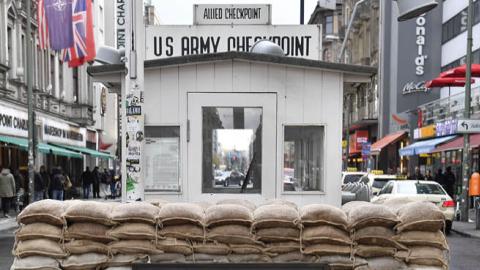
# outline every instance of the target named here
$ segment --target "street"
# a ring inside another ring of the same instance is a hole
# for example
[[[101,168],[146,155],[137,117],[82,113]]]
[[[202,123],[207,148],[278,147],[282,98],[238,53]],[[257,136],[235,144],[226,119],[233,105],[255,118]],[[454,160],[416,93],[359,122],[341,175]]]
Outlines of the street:
[[[448,241],[451,251],[451,257],[450,270],[469,270],[478,269],[478,267],[480,252],[480,239],[474,238],[463,237],[457,234],[453,233],[448,237]],[[0,232],[0,269],[3,270],[9,269],[13,261],[13,256],[11,255],[11,251],[14,241],[13,234],[15,229],[2,232]]]

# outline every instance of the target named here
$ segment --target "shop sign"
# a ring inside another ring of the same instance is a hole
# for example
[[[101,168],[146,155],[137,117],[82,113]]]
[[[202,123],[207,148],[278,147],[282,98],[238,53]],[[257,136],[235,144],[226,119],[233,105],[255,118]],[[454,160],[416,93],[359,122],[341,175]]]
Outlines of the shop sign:
[[[48,142],[69,145],[84,147],[86,146],[86,130],[87,129],[73,126],[66,123],[63,123],[49,119],[44,118],[42,122],[43,122],[42,130],[43,132],[43,141]]]
[[[466,133],[480,133],[480,120],[472,119],[468,119],[466,120],[458,120],[457,123],[457,133],[465,134]]]
[[[371,153],[371,143],[367,142],[362,144],[362,156],[364,157],[368,157]]]
[[[362,151],[362,145],[367,142],[368,142],[368,131],[366,130],[356,130],[354,134],[350,136],[350,141],[349,152],[352,153],[358,153]]]
[[[287,56],[298,57],[316,60],[321,60],[321,25],[223,25],[202,25],[184,26],[178,25],[176,26],[147,26],[145,37],[146,49],[145,60],[151,60],[176,56],[181,56],[201,54],[207,54],[232,51],[249,52],[254,43],[259,40],[266,39],[278,44],[284,51]]]
[[[21,111],[0,105],[0,135],[10,135],[24,137],[28,137],[28,116],[26,112]]]
[[[217,24],[230,25],[237,24],[260,25],[271,24],[271,5],[253,4],[235,4],[237,5],[229,4],[201,4],[199,5],[194,5],[194,24],[201,25],[212,25]]]
[[[458,120],[449,120],[445,121],[436,123],[436,136],[438,137],[450,135],[453,135],[457,133],[457,130]]]
[[[117,49],[124,48],[125,48],[126,38],[126,31],[127,13],[126,9],[127,5],[126,6],[125,0],[116,0],[116,15],[115,13],[116,19],[115,18],[116,24],[116,45]]]
[[[435,137],[436,135],[436,125],[430,125],[425,127],[419,128],[414,130],[414,139],[421,139]]]

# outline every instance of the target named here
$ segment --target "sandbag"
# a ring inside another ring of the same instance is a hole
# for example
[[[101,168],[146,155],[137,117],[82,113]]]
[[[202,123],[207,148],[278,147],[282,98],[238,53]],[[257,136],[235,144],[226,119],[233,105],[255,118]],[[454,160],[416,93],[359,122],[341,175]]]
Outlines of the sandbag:
[[[232,244],[256,244],[259,242],[254,239],[254,235],[251,232],[250,227],[239,225],[225,225],[221,226],[218,226],[211,229],[207,232],[207,239],[211,241],[216,241],[221,243]]]
[[[250,254],[246,255],[236,254],[229,254],[227,257],[229,262],[232,263],[267,263],[271,262],[271,258],[268,256],[260,254]]]
[[[364,258],[383,257],[393,257],[396,253],[396,248],[390,247],[379,246],[363,245],[357,245],[354,249],[354,254]]]
[[[204,216],[205,216],[203,208],[202,208],[196,204],[190,203],[169,203],[161,207],[159,213],[159,220],[162,226],[175,225],[187,224],[191,224],[203,226],[204,222]]]
[[[247,208],[252,212],[256,209],[256,205],[253,203],[247,200],[239,199],[225,199],[218,201],[217,204],[218,205],[228,204],[239,205],[243,206]]]
[[[290,263],[297,262],[297,263],[301,262],[308,263],[312,263],[316,261],[316,257],[314,256],[303,254],[299,251],[295,251],[291,252],[277,255],[272,257],[272,262],[277,263]]]
[[[69,206],[64,213],[64,217],[70,222],[88,222],[107,225],[111,225],[115,223],[111,220],[111,216],[112,210],[114,204],[97,202],[95,201],[72,201]],[[114,205],[119,205],[118,203]]]
[[[449,269],[446,267],[435,266],[417,265],[413,264],[409,264],[408,266],[408,270],[442,270]]]
[[[297,210],[289,206],[283,205],[277,205],[274,204],[270,205],[264,205],[256,209],[253,214],[254,220],[253,226],[255,229],[268,228],[278,228],[282,227],[291,228],[297,228],[300,223],[300,218]]]
[[[193,253],[193,248],[191,244],[189,244],[189,242],[182,240],[174,238],[165,238],[167,239],[158,240],[156,245],[157,249],[164,252],[165,253],[176,253],[185,255],[189,255]]]
[[[65,239],[80,239],[89,240],[106,243],[110,242],[114,240],[111,236],[107,235],[108,231],[109,231],[110,227],[102,224],[83,222],[78,223],[74,223],[68,226],[64,234]]]
[[[130,266],[134,263],[147,263],[149,259],[149,256],[144,254],[118,254],[108,258],[108,260],[105,266],[110,267]],[[151,255],[154,256],[156,255]]]
[[[435,232],[441,230],[444,226],[445,222],[445,218],[444,214],[440,211],[438,207],[432,203],[428,202],[413,202],[405,205],[398,210],[398,216],[400,220],[400,224],[397,225],[396,228],[399,232],[406,231],[430,231]]]
[[[70,254],[81,254],[90,253],[109,254],[109,248],[105,244],[88,240],[73,240],[68,242],[67,241],[64,245],[65,247],[65,251],[69,253]]]
[[[304,255],[305,254],[322,256],[331,255],[350,255],[351,253],[351,247],[349,246],[340,245],[324,244],[315,244],[313,245],[306,245],[303,250]]]
[[[113,221],[122,223],[133,222],[142,222],[154,225],[158,216],[159,208],[147,202],[134,202],[130,203],[126,203],[120,204],[114,207],[112,212],[111,217]]]
[[[281,242],[269,243],[267,244],[265,250],[264,248],[264,252],[272,254],[282,254],[291,252],[300,251],[301,247],[299,242],[291,241],[287,241],[289,242]]]
[[[195,254],[195,253],[186,257],[185,258],[186,262],[193,263],[229,263],[227,256],[223,255],[202,254]]]
[[[328,225],[319,225],[317,226],[304,228],[302,234],[302,242],[306,244],[320,244],[325,243],[323,244],[344,245],[351,245],[352,243],[350,236],[347,232],[336,227]]]
[[[123,223],[107,232],[107,236],[117,239],[124,240],[155,240],[157,236],[156,235],[156,227],[153,225],[145,223]]]
[[[90,253],[78,255],[72,255],[68,257],[61,262],[61,265],[64,270],[91,270],[96,269],[96,267],[104,264],[108,261],[108,256],[104,254]]]
[[[315,260],[315,263],[324,264],[330,265],[330,269],[357,269],[360,267],[365,266],[367,265],[367,261],[362,258],[357,257],[351,258],[349,257],[351,256],[341,255],[322,255]]]
[[[368,267],[361,267],[355,270],[406,270],[408,269],[407,265],[403,262],[394,258],[390,257],[379,257],[375,258],[371,258],[367,259],[368,265]]]
[[[153,263],[185,263],[186,261],[185,255],[176,253],[162,253],[158,254],[150,255],[150,262]]]
[[[303,206],[300,210],[300,215],[301,221],[304,226],[323,225],[329,225],[337,227],[344,230],[347,230],[348,222],[346,214],[340,209],[336,207],[330,205],[324,204],[312,204]]]
[[[397,214],[399,209],[403,207],[405,205],[409,203],[413,202],[415,201],[407,197],[395,197],[393,198],[389,198],[383,201],[381,200],[374,203],[385,205],[383,206],[385,206],[390,209],[393,213]]]
[[[28,205],[17,217],[17,221],[22,224],[41,223],[46,223],[57,226],[62,226],[66,223],[63,217],[66,205],[60,201],[47,199],[49,200],[41,200]]]
[[[393,247],[399,249],[406,249],[406,247],[397,242],[394,238],[395,235],[393,229],[379,226],[373,226],[371,227],[366,227],[355,231],[352,238],[358,244],[376,246]]]
[[[407,251],[400,251],[395,254],[395,258],[396,257],[404,261],[409,264],[429,266],[448,267],[448,261],[446,257],[446,253],[442,250],[437,248],[425,246],[413,246]]]
[[[278,242],[295,241],[299,241],[300,239],[300,229],[296,228],[265,228],[263,229],[258,229],[255,234],[257,240],[260,241],[268,243],[271,242]]]
[[[251,210],[241,205],[227,204],[222,204],[220,205],[215,205],[208,208],[205,212],[205,223],[207,227],[219,226],[224,225],[242,225],[249,226],[252,224],[253,218]]]
[[[362,201],[352,201],[347,203],[343,205],[342,206],[341,208],[346,214],[348,218],[348,215],[352,209],[364,206],[370,204],[370,202]]]
[[[440,231],[435,232],[419,231],[406,231],[394,236],[395,240],[407,246],[429,246],[441,249],[448,250],[449,248],[444,234]]]
[[[197,225],[189,224],[183,224],[185,225],[164,226],[164,227],[160,229],[159,234],[161,237],[174,238],[186,240],[203,241],[205,237],[205,235],[204,228]]]
[[[390,210],[386,207],[382,205],[367,203],[369,204],[361,204],[356,207],[351,208],[348,214],[349,222],[349,228],[354,229],[360,229],[365,227],[374,226],[380,226],[385,227],[392,228],[398,223],[398,219],[396,215]]]
[[[154,242],[147,240],[121,240],[119,241],[111,242],[108,246],[112,254],[152,254],[159,253],[155,246]]]
[[[132,270],[132,267],[130,266],[119,266],[117,267],[109,267],[104,270]]]
[[[230,247],[228,245],[220,243],[213,243],[207,242],[209,243],[193,243],[193,249],[194,253],[208,254],[215,255],[226,255],[231,253]]]
[[[22,225],[15,233],[16,239],[20,241],[42,238],[51,239],[49,240],[58,241],[63,238],[63,231],[61,227],[56,226],[46,223],[30,223],[32,224]]]
[[[14,251],[14,255],[21,258],[32,256],[44,256],[54,258],[64,258],[67,254],[63,250],[59,243],[51,240],[45,239],[34,239],[32,240],[20,241],[17,245]]]
[[[229,247],[231,251],[231,253],[236,254],[261,254],[263,253],[263,249],[264,247],[260,245],[250,245],[234,244],[230,244]]]
[[[59,263],[56,259],[42,256],[29,256],[31,257],[21,258],[15,258],[10,270],[61,270],[59,264]]]
[[[268,205],[282,205],[289,206],[293,208],[298,211],[298,206],[294,203],[286,200],[278,199],[272,199],[274,200],[269,200],[264,203],[261,205],[259,206]]]

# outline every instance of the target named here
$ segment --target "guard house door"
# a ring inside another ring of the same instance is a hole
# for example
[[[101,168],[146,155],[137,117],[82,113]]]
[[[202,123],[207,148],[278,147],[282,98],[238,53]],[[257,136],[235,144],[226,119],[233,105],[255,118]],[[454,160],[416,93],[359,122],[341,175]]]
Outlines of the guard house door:
[[[247,199],[258,202],[275,197],[276,165],[277,156],[276,151],[276,119],[277,109],[276,94],[270,93],[188,93],[188,130],[187,134],[188,146],[188,171],[187,184],[185,188],[189,201],[214,200],[237,198]]]

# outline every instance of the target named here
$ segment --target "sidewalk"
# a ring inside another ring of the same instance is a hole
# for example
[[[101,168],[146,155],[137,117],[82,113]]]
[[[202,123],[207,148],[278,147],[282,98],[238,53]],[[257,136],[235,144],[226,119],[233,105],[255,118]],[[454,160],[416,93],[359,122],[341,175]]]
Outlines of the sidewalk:
[[[457,233],[463,236],[469,237],[478,238],[480,239],[480,230],[476,230],[475,227],[475,213],[472,209],[469,212],[469,222],[465,222],[455,221],[453,222],[452,231]]]

